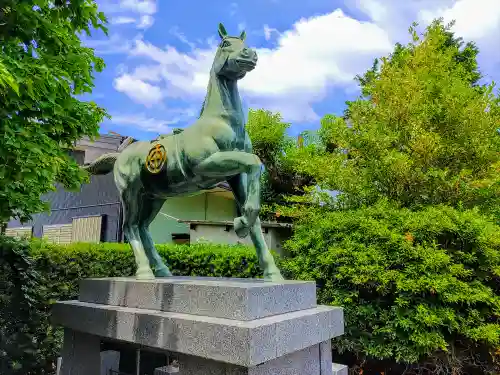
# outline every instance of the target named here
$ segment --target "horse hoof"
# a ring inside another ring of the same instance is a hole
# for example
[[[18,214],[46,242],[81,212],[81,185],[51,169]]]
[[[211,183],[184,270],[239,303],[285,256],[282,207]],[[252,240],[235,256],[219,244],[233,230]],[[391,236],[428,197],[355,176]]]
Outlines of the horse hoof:
[[[233,222],[234,230],[236,234],[239,238],[243,238],[247,236],[249,234],[250,230],[248,226],[244,217],[236,217]]]
[[[163,267],[159,269],[156,269],[154,273],[155,277],[172,277],[173,275],[170,271],[168,267]]]
[[[138,269],[136,273],[136,279],[139,280],[150,280],[155,278],[155,276],[150,268],[145,268],[143,269]]]
[[[285,280],[281,274],[279,270],[277,270],[272,272],[266,273],[264,275],[264,280],[266,280],[276,282],[283,281]]]

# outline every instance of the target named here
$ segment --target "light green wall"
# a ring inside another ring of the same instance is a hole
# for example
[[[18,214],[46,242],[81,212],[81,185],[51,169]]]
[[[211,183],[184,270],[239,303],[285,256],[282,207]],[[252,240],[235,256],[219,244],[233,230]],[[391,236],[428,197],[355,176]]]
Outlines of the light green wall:
[[[232,221],[235,217],[237,213],[236,206],[234,199],[229,199],[224,197],[218,196],[212,193],[207,193],[206,196],[207,196],[206,205],[207,208],[206,212],[206,216],[203,220],[216,221],[225,221],[227,220]]]
[[[163,213],[182,220],[207,220],[216,221],[233,220],[236,214],[235,200],[219,196],[212,193],[203,193],[194,196],[186,197],[177,197],[168,199],[163,206],[161,211],[150,225],[150,232],[155,243],[166,243],[172,241],[172,233],[189,233],[189,226],[183,223],[179,223],[174,219],[161,215]]]

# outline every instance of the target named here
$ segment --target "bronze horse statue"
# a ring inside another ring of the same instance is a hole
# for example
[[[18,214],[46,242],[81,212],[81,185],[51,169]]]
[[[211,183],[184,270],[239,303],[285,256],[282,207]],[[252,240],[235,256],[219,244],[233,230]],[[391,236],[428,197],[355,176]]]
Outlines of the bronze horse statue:
[[[136,277],[142,279],[173,276],[156,250],[149,231],[149,226],[159,212],[167,198],[213,188],[222,181],[227,181],[233,191],[241,216],[234,218],[234,230],[241,239],[249,234],[255,247],[260,265],[264,272],[264,279],[279,280],[283,279],[265,242],[259,217],[260,207],[260,180],[262,164],[258,156],[252,153],[252,145],[245,127],[244,117],[237,82],[256,67],[257,53],[245,45],[245,31],[238,37],[229,37],[223,25],[219,24],[218,30],[221,40],[210,73],[210,80],[200,116],[194,123],[183,131],[149,141],[140,141],[132,143],[120,152],[105,154],[83,168],[91,174],[106,174],[113,171],[115,183],[119,191],[124,212],[123,231],[133,250],[137,266]]]

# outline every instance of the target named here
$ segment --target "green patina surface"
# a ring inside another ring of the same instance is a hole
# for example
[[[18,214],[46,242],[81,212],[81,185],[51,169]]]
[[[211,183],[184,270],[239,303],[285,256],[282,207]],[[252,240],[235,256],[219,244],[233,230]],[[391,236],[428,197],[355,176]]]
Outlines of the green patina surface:
[[[282,277],[264,240],[259,218],[260,204],[260,177],[263,163],[252,151],[252,145],[246,130],[237,82],[256,67],[257,53],[245,45],[245,31],[238,37],[228,36],[223,24],[219,24],[220,43],[212,66],[207,92],[199,118],[190,126],[169,136],[162,136],[152,141],[133,143],[119,153],[106,154],[83,168],[92,174],[104,174],[113,171],[115,182],[120,193],[124,211],[124,232],[134,252],[137,266],[136,277],[143,279],[171,276],[171,272],[156,251],[148,228],[161,209],[166,199],[215,187],[220,182],[227,180],[243,215],[234,219],[234,229],[239,237],[250,235],[266,279],[278,280]]]

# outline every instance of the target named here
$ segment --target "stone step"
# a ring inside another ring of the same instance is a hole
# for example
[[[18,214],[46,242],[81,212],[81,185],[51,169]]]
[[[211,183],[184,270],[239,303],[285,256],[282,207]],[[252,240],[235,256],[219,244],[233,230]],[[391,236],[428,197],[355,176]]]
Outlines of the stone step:
[[[131,278],[100,278],[85,279],[80,282],[79,301],[97,304],[152,310],[164,311],[246,321],[297,311],[304,310],[316,307],[316,286],[314,282],[304,281],[289,281],[271,282],[260,279],[234,279],[199,277],[179,277],[159,278],[152,280],[139,280]]]

